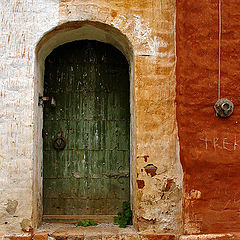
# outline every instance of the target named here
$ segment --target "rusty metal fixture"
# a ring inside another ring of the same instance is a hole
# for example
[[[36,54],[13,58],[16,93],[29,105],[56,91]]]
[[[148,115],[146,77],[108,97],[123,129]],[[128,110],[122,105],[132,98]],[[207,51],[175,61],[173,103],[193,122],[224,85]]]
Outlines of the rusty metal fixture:
[[[59,151],[64,149],[66,145],[66,139],[62,136],[58,137],[53,141],[53,147],[57,150]]]
[[[226,118],[230,116],[233,112],[234,105],[233,105],[232,101],[229,100],[225,98],[221,98],[223,99],[219,99],[216,103],[214,107],[215,111],[216,111],[216,115],[222,118]]]
[[[54,107],[56,107],[56,101],[54,97],[50,97],[40,96],[39,99],[39,105],[42,106],[44,102],[45,102],[49,101],[51,106]]]

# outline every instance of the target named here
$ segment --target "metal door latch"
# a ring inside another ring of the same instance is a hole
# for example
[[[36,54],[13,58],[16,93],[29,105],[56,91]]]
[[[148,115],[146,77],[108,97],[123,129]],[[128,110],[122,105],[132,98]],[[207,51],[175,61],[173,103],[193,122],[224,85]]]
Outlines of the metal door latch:
[[[39,104],[38,102],[39,106],[42,106],[44,102],[50,102],[50,104],[52,107],[56,107],[56,101],[54,97],[50,97],[40,96],[39,99]]]
[[[217,116],[224,118],[231,116],[231,115],[233,112],[234,105],[233,105],[232,101],[229,100],[225,98],[221,98],[223,99],[219,99],[216,103],[214,107]]]
[[[64,149],[66,146],[66,140],[62,135],[61,137],[57,137],[53,142],[53,147],[57,150],[59,151]]]
[[[63,131],[61,128],[58,134],[57,133],[58,137],[53,141],[53,146],[55,149],[59,151],[64,149],[66,146],[66,140],[64,136],[63,135]]]

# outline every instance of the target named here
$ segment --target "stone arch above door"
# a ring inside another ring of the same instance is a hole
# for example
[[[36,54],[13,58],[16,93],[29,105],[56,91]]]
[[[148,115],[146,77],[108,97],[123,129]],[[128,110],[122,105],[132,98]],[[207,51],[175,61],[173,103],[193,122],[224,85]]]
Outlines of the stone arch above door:
[[[36,53],[39,59],[46,58],[53,49],[65,43],[70,42],[77,40],[94,40],[102,42],[111,44],[122,52],[130,63],[134,60],[134,56],[133,47],[131,43],[125,35],[121,33],[121,31],[109,25],[102,23],[94,21],[73,21],[71,22],[67,22],[60,25],[45,34],[37,44]]]

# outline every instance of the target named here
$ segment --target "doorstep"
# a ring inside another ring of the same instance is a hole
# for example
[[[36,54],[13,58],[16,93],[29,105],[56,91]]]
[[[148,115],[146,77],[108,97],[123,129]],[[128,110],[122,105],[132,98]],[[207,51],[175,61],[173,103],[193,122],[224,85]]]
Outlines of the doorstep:
[[[126,228],[120,228],[116,225],[112,224],[106,224],[102,223],[97,226],[85,227],[77,227],[76,224],[47,223],[45,223],[39,227],[35,234],[29,235],[14,236],[8,235],[0,235],[0,240],[240,240],[240,233],[209,234],[183,235],[178,236],[174,235],[160,234],[154,234],[140,233],[135,230],[131,225]]]
[[[49,223],[44,223],[36,232],[33,237],[33,240],[109,240],[167,240],[174,240],[176,239],[174,235],[150,234],[143,234],[136,231],[133,226],[129,226],[125,228],[119,228],[118,225],[102,223],[96,226],[92,226],[86,227],[76,226],[76,224],[71,224]]]

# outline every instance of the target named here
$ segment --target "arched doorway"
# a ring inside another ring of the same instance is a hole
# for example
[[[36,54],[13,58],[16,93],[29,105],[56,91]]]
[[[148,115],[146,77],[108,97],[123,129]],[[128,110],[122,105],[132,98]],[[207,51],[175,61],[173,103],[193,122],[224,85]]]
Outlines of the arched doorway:
[[[56,101],[56,106],[52,106],[49,101],[44,104],[43,151],[43,201],[44,215],[109,215],[116,214],[119,210],[123,201],[129,201],[129,182],[130,134],[129,73],[129,65],[123,54],[111,45],[96,41],[82,40],[64,44],[57,48],[45,60],[44,95],[48,97],[53,97]],[[61,150],[61,140],[66,141],[66,146]]]

